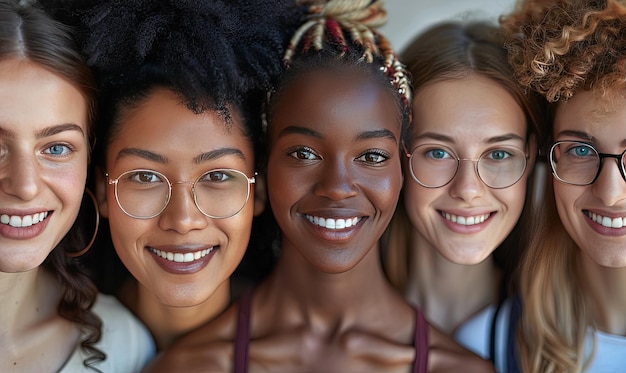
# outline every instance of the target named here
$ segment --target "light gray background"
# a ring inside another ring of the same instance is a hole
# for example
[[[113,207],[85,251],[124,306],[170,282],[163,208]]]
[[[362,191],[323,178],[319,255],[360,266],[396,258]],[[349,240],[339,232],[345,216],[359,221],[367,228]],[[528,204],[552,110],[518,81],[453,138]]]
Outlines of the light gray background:
[[[426,27],[441,21],[451,19],[461,20],[472,19],[488,19],[497,20],[498,16],[512,11],[515,5],[515,0],[384,0],[384,5],[388,12],[388,21],[379,31],[390,40],[396,50],[400,52],[414,37]]]

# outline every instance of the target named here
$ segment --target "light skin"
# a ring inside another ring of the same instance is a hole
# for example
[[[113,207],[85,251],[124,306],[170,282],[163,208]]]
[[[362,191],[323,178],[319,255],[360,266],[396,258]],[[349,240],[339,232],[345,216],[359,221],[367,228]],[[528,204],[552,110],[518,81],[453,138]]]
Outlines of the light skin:
[[[197,207],[194,201],[190,183],[173,185],[171,199],[165,210],[158,216],[150,219],[136,219],[125,214],[116,202],[114,186],[102,179],[99,183],[98,194],[102,215],[109,220],[113,244],[121,260],[138,282],[136,288],[132,287],[121,294],[122,299],[147,325],[155,337],[159,348],[164,348],[180,335],[211,319],[227,306],[230,294],[228,279],[241,260],[248,243],[254,210],[254,184],[251,185],[250,197],[241,211],[230,218],[216,219],[205,216]],[[119,130],[108,144],[106,155],[106,171],[112,180],[128,170],[147,169],[160,172],[173,183],[183,181],[192,182],[208,170],[225,168],[239,170],[249,177],[255,176],[253,144],[242,134],[240,118],[233,112],[231,127],[227,128],[221,116],[213,110],[196,115],[182,103],[177,95],[165,89],[157,89],[136,108],[131,109],[122,119]],[[155,250],[176,254],[207,252],[205,256],[186,263],[177,263],[160,257]]]
[[[590,288],[588,293],[595,297],[594,315],[600,329],[613,334],[626,335],[626,321],[622,318],[626,307],[626,298],[622,284],[626,284],[626,227],[614,228],[603,226],[589,217],[592,213],[612,220],[626,216],[626,183],[620,173],[615,159],[607,158],[602,162],[601,172],[594,183],[586,186],[577,186],[565,184],[554,179],[554,189],[556,205],[563,225],[581,251],[581,260],[585,278]],[[572,140],[588,143],[602,153],[620,154],[626,147],[626,98],[616,93],[610,104],[597,98],[593,92],[579,91],[569,101],[558,105],[554,120],[554,140]]]
[[[3,305],[0,315],[0,371],[7,372],[21,371],[38,372],[58,371],[75,347],[79,336],[78,326],[58,316],[57,307],[61,297],[61,288],[52,274],[40,269],[40,265],[70,229],[79,211],[86,179],[88,154],[87,104],[80,91],[65,79],[28,60],[18,59],[5,59],[0,62],[0,217],[3,221],[0,225],[0,295]]]
[[[388,284],[381,270],[377,241],[391,218],[403,181],[400,162],[400,113],[389,88],[362,72],[316,70],[299,76],[285,88],[271,114],[268,134],[270,141],[268,169],[268,189],[271,205],[282,232],[281,256],[271,277],[259,286],[252,301],[249,371],[367,371],[406,372],[412,366],[415,350],[413,346],[415,312]],[[236,304],[210,324],[185,338],[152,366],[150,371],[165,371],[173,366],[188,371],[232,371],[232,350],[237,312]],[[430,370],[435,371],[452,362],[449,357],[463,352],[437,331],[429,328]]]
[[[461,161],[457,173],[448,184],[437,188],[427,188],[419,184],[411,177],[406,177],[404,185],[404,204],[413,228],[411,240],[414,260],[410,264],[410,277],[406,293],[409,300],[421,306],[429,320],[446,332],[452,333],[458,325],[480,310],[496,301],[498,277],[491,254],[508,235],[517,222],[523,209],[528,177],[533,167],[534,158],[530,157],[523,177],[516,184],[500,189],[489,188],[477,175],[475,162]],[[482,154],[509,147],[518,149],[527,154],[534,154],[534,139],[526,139],[527,126],[525,114],[510,93],[493,80],[476,74],[460,79],[432,81],[415,92],[413,125],[407,148],[411,151],[420,145],[448,146],[460,159],[478,159]],[[462,216],[465,224],[458,222]]]

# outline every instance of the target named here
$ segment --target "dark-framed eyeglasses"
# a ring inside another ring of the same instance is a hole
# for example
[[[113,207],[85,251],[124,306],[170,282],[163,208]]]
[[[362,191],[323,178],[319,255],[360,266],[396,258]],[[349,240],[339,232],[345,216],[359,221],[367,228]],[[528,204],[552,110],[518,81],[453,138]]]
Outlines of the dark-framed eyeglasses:
[[[476,173],[481,181],[490,188],[499,189],[510,187],[519,181],[524,174],[529,156],[522,150],[513,146],[500,146],[489,149],[483,152],[478,159],[467,159],[458,157],[454,151],[448,147],[438,144],[423,144],[414,148],[411,153],[406,154],[409,159],[410,171],[413,178],[420,185],[427,188],[437,188],[445,186],[452,181],[456,174],[462,161],[472,162]]]
[[[626,180],[625,158],[626,154],[626,150],[619,154],[601,153],[590,144],[578,141],[557,141],[552,146],[550,150],[549,157],[552,172],[556,179],[563,183],[580,186],[589,185],[595,182],[600,174],[602,162],[605,158],[612,158],[616,159],[621,176]]]
[[[158,216],[165,210],[171,198],[173,184],[190,184],[195,204],[201,213],[210,218],[221,219],[233,216],[243,209],[250,196],[250,184],[255,184],[255,177],[249,177],[239,170],[229,169],[214,169],[205,172],[194,181],[180,181],[172,182],[164,175],[158,171],[147,169],[135,169],[124,172],[115,179],[109,178],[109,173],[105,174],[108,184],[115,186],[115,197],[119,207],[126,215],[138,219],[150,219]]]

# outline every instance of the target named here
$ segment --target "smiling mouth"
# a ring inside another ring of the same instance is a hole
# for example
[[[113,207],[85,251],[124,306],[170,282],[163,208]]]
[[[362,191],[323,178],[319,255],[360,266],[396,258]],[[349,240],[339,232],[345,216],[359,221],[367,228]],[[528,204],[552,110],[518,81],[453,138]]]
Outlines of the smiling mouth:
[[[583,210],[584,215],[585,215],[593,221],[598,224],[608,228],[613,228],[618,229],[626,226],[626,217],[622,217],[612,218],[604,216],[591,212],[587,210]]]
[[[459,216],[441,211],[440,212],[441,216],[447,220],[460,225],[464,225],[468,226],[480,224],[487,220],[491,215],[491,213],[477,215],[464,217],[465,216]]]
[[[362,218],[358,217],[346,218],[327,218],[315,216],[308,215],[304,215],[307,220],[316,225],[324,228],[329,229],[338,230],[348,228],[354,226],[359,223]]]
[[[158,256],[169,261],[179,263],[186,263],[195,261],[200,259],[211,253],[216,247],[214,245],[213,247],[193,252],[182,253],[178,252],[170,252],[149,247],[149,250]]]
[[[34,214],[21,216],[15,215],[10,215],[4,214],[0,215],[0,224],[8,225],[15,228],[25,228],[39,223],[45,220],[49,214],[48,210],[43,212],[36,213]]]

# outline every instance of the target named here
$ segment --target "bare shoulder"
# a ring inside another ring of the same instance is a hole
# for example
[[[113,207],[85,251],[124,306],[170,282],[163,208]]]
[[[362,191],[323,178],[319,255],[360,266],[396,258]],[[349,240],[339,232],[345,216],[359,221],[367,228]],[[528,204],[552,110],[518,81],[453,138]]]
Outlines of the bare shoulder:
[[[234,343],[236,328],[237,304],[235,303],[217,318],[178,340],[166,350],[162,352],[145,368],[143,372],[150,373],[193,372],[231,372],[234,352]]]
[[[439,372],[457,372],[474,373],[495,372],[494,368],[491,362],[483,359],[460,345],[447,335],[430,325],[429,326],[429,355],[428,359],[429,363],[428,371],[432,373]]]

